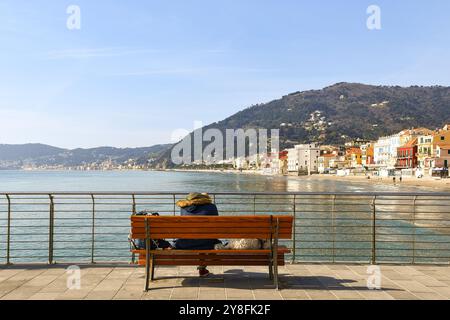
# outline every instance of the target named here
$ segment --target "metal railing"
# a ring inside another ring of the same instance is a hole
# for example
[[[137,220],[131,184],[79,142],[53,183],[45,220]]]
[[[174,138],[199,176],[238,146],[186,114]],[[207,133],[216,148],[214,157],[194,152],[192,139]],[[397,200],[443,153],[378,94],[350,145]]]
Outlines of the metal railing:
[[[448,264],[450,259],[450,193],[316,193],[210,193],[221,215],[278,214],[289,214],[295,217],[293,240],[283,243],[292,249],[292,253],[288,258],[293,262],[374,263]],[[178,209],[175,204],[177,200],[184,198],[184,192],[12,192],[0,194],[0,264],[35,262],[60,263],[65,262],[126,262],[132,260],[128,239],[130,214],[143,210],[157,211],[162,215],[178,215]]]

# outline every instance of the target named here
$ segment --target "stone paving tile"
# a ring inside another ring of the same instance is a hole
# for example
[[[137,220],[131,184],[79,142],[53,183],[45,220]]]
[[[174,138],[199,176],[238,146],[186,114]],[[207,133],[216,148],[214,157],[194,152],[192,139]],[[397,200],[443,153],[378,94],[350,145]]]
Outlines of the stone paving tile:
[[[142,297],[144,293],[141,287],[140,290],[122,290],[118,291],[116,295],[112,298],[115,300],[140,300]]]
[[[428,287],[445,287],[448,286],[444,283],[431,276],[425,275],[421,275],[417,276],[416,274],[413,279],[418,282]]]
[[[280,292],[281,296],[285,299],[290,299],[305,300],[309,300],[311,299],[309,295],[307,294],[306,290],[290,290],[286,289],[288,290],[283,290]]]
[[[223,294],[217,293],[210,293],[206,294],[200,293],[198,297],[199,300],[226,300],[226,296],[224,292]]]
[[[143,292],[141,299],[146,300],[166,300],[170,299],[173,289],[159,289],[157,290],[151,290],[147,292]]]
[[[441,300],[446,299],[446,298],[439,294],[435,292],[420,292],[418,293],[414,293],[419,299],[424,300]]]
[[[437,293],[442,296],[442,297],[446,299],[450,299],[450,287],[432,287],[433,291]]]
[[[39,292],[30,297],[29,300],[53,300],[57,299],[57,298],[60,294],[56,292],[45,293]]]
[[[7,269],[1,270],[0,268],[0,282],[2,282],[9,279],[15,275],[19,273],[24,271],[24,269]]]
[[[389,293],[388,294],[396,300],[419,300],[419,297],[409,292],[405,291],[389,291]]]
[[[338,299],[343,300],[360,300],[365,298],[357,291],[355,290],[331,290],[330,288],[330,292],[335,295]]]
[[[290,264],[280,268],[280,285],[283,290],[279,291],[275,290],[272,281],[268,279],[268,273],[266,267],[211,267],[210,270],[215,274],[203,279],[198,278],[196,269],[192,267],[183,267],[157,268],[156,281],[151,282],[149,292],[143,292],[144,280],[144,269],[133,266],[115,265],[103,266],[81,266],[81,290],[68,290],[66,266],[5,267],[0,269],[0,299],[153,299],[221,299],[243,300],[264,299],[272,300],[277,299],[406,299],[450,299],[450,268],[439,266],[413,266],[385,265],[381,266],[382,278],[382,290],[367,290],[367,265]]]
[[[395,283],[405,290],[409,291],[413,293],[429,293],[434,291],[430,288],[416,281],[410,280],[393,280]]]
[[[59,300],[79,300],[83,299],[89,294],[91,290],[88,290],[82,289],[80,290],[67,290],[64,292],[58,295],[56,299]]]
[[[0,299],[5,300],[24,300],[28,299],[32,296],[38,292],[38,289],[31,290],[29,289],[25,289],[21,291],[14,291],[7,294]]]
[[[116,294],[117,294],[117,290],[106,290],[104,291],[90,291],[84,299],[89,300],[109,300],[113,299]]]
[[[386,292],[381,290],[362,290],[358,292],[366,299],[369,300],[394,300],[394,298]]]
[[[395,271],[383,271],[382,269],[381,273],[383,277],[386,277],[392,280],[410,280],[412,276],[408,275],[401,274]]]
[[[338,299],[336,295],[335,295],[331,292],[327,290],[306,290],[306,292],[310,298],[310,299],[315,300],[336,300]]]
[[[58,278],[58,275],[52,275],[46,276],[40,275],[32,279],[26,283],[26,286],[36,286],[40,287],[49,285],[51,283]]]

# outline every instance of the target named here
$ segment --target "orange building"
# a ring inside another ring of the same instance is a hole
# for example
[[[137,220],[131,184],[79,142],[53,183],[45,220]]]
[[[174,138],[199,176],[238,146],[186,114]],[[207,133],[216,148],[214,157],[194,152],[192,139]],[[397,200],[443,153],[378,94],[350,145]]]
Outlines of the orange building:
[[[360,147],[362,155],[361,160],[361,164],[364,166],[375,164],[374,157],[374,143],[370,142],[370,143],[365,144]]]
[[[361,165],[362,163],[362,152],[360,148],[358,147],[351,147],[346,149],[346,159],[347,163],[349,163],[351,167],[356,167]]]
[[[446,124],[443,129],[439,130],[435,133],[434,133],[432,141],[432,157],[436,157],[437,146],[440,145],[450,145],[450,124]]]

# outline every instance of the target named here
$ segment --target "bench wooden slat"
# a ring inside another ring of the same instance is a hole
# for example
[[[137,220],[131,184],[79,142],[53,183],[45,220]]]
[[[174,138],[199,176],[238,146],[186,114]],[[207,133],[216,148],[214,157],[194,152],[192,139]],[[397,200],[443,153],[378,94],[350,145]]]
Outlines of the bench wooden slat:
[[[240,222],[244,223],[249,222],[260,222],[267,223],[271,217],[269,215],[265,216],[147,216],[131,215],[131,221],[139,221],[147,219],[151,220],[154,223],[204,223],[209,221],[214,223],[227,222]],[[284,215],[273,215],[273,219],[277,219],[281,222],[287,222],[292,221],[293,217]]]
[[[269,262],[267,261],[239,261],[241,260],[233,261],[224,261],[226,262],[218,261],[212,261],[205,263],[200,262],[197,260],[179,260],[175,261],[165,260],[155,264],[162,266],[216,266],[214,265],[221,266],[267,266]],[[285,264],[284,259],[282,260],[278,260],[278,266],[284,266]],[[145,258],[143,261],[139,260],[139,265],[145,265]]]
[[[212,265],[238,266],[243,265],[266,265],[271,262],[268,254],[262,255],[235,255],[231,254],[229,255],[205,255],[207,256],[199,255],[188,255],[156,256],[153,262],[157,265],[192,265],[196,266],[203,265],[205,266]],[[277,261],[279,265],[285,265],[284,258],[284,254],[279,254]],[[139,257],[140,264],[145,264],[145,255],[141,254]]]
[[[188,228],[180,227],[156,227],[150,226],[151,233],[187,233],[186,231],[190,231],[188,233],[211,233],[216,232],[220,233],[229,232],[235,230],[241,230],[250,233],[259,233],[262,231],[267,232],[271,232],[270,228],[252,227],[244,227],[246,228],[238,227],[224,227],[220,226],[216,227],[192,227]],[[279,229],[279,233],[288,233],[292,231],[290,227],[282,227]],[[134,227],[133,230],[137,233],[141,232],[145,234],[145,227]]]
[[[157,239],[164,238],[180,238],[182,237],[177,235],[188,234],[197,234],[202,235],[206,234],[210,235],[219,234],[239,234],[243,236],[240,238],[246,238],[247,234],[251,238],[258,238],[253,235],[261,234],[265,234],[269,236],[261,239],[270,238],[271,230],[266,230],[259,228],[247,228],[244,230],[236,228],[150,228],[150,236]],[[283,238],[291,234],[291,229],[284,228],[279,230],[279,236]],[[143,235],[145,238],[145,228],[134,228],[132,231],[132,235]],[[154,235],[163,235],[157,237]],[[211,237],[215,239],[215,236]],[[139,238],[138,236],[133,238]]]
[[[184,255],[188,254],[192,255],[205,254],[228,254],[232,253],[237,255],[242,254],[256,254],[254,255],[263,254],[265,255],[270,253],[270,250],[266,249],[254,249],[232,250],[228,250],[223,249],[219,250],[150,250],[150,253],[156,255],[177,255],[179,254]],[[290,249],[284,246],[280,246],[277,252],[281,254],[286,253],[290,253],[291,251]],[[147,250],[143,249],[138,249],[136,250],[132,250],[132,252],[140,254],[145,254]]]
[[[150,224],[152,228],[174,228],[209,228],[210,226],[214,226],[226,228],[230,227],[231,228],[236,227],[247,228],[245,227],[252,228],[258,227],[265,228],[271,228],[270,222],[257,222],[259,221],[251,222],[244,222],[246,223],[238,222],[216,222],[208,221],[207,223],[203,222],[168,222],[159,222],[155,223],[151,220]],[[145,220],[141,220],[137,221],[133,221],[131,224],[132,227],[145,227]],[[280,227],[288,227],[293,224],[287,221],[285,222],[280,222]]]
[[[254,233],[250,234],[246,233],[233,233],[228,233],[170,233],[171,238],[184,239],[270,239],[270,232],[262,233]],[[151,233],[152,239],[170,239],[167,233]],[[137,239],[145,239],[145,233],[132,233],[132,238]],[[278,239],[291,239],[292,234],[280,234]]]
[[[230,253],[231,254],[219,254],[215,255],[211,254],[207,255],[208,254],[199,254],[195,256],[193,255],[159,255],[155,256],[155,260],[172,260],[187,259],[191,259],[194,257],[199,260],[227,260],[231,259],[254,260],[265,260],[269,258],[269,254],[261,255],[262,254],[238,255],[234,254]]]

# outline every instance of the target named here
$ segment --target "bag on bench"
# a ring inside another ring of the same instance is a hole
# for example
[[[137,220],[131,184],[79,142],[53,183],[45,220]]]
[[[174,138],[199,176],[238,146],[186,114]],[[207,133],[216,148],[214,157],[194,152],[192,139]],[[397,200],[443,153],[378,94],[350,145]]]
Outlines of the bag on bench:
[[[173,246],[169,242],[163,239],[152,239],[150,245],[150,250],[153,250],[170,248]],[[133,244],[134,248],[134,249],[141,250],[146,249],[146,240],[144,239],[133,239],[130,237],[129,241]],[[147,211],[141,211],[137,213],[134,215],[145,216],[150,215],[155,216],[159,216],[159,213],[155,212],[148,213],[150,212]]]

